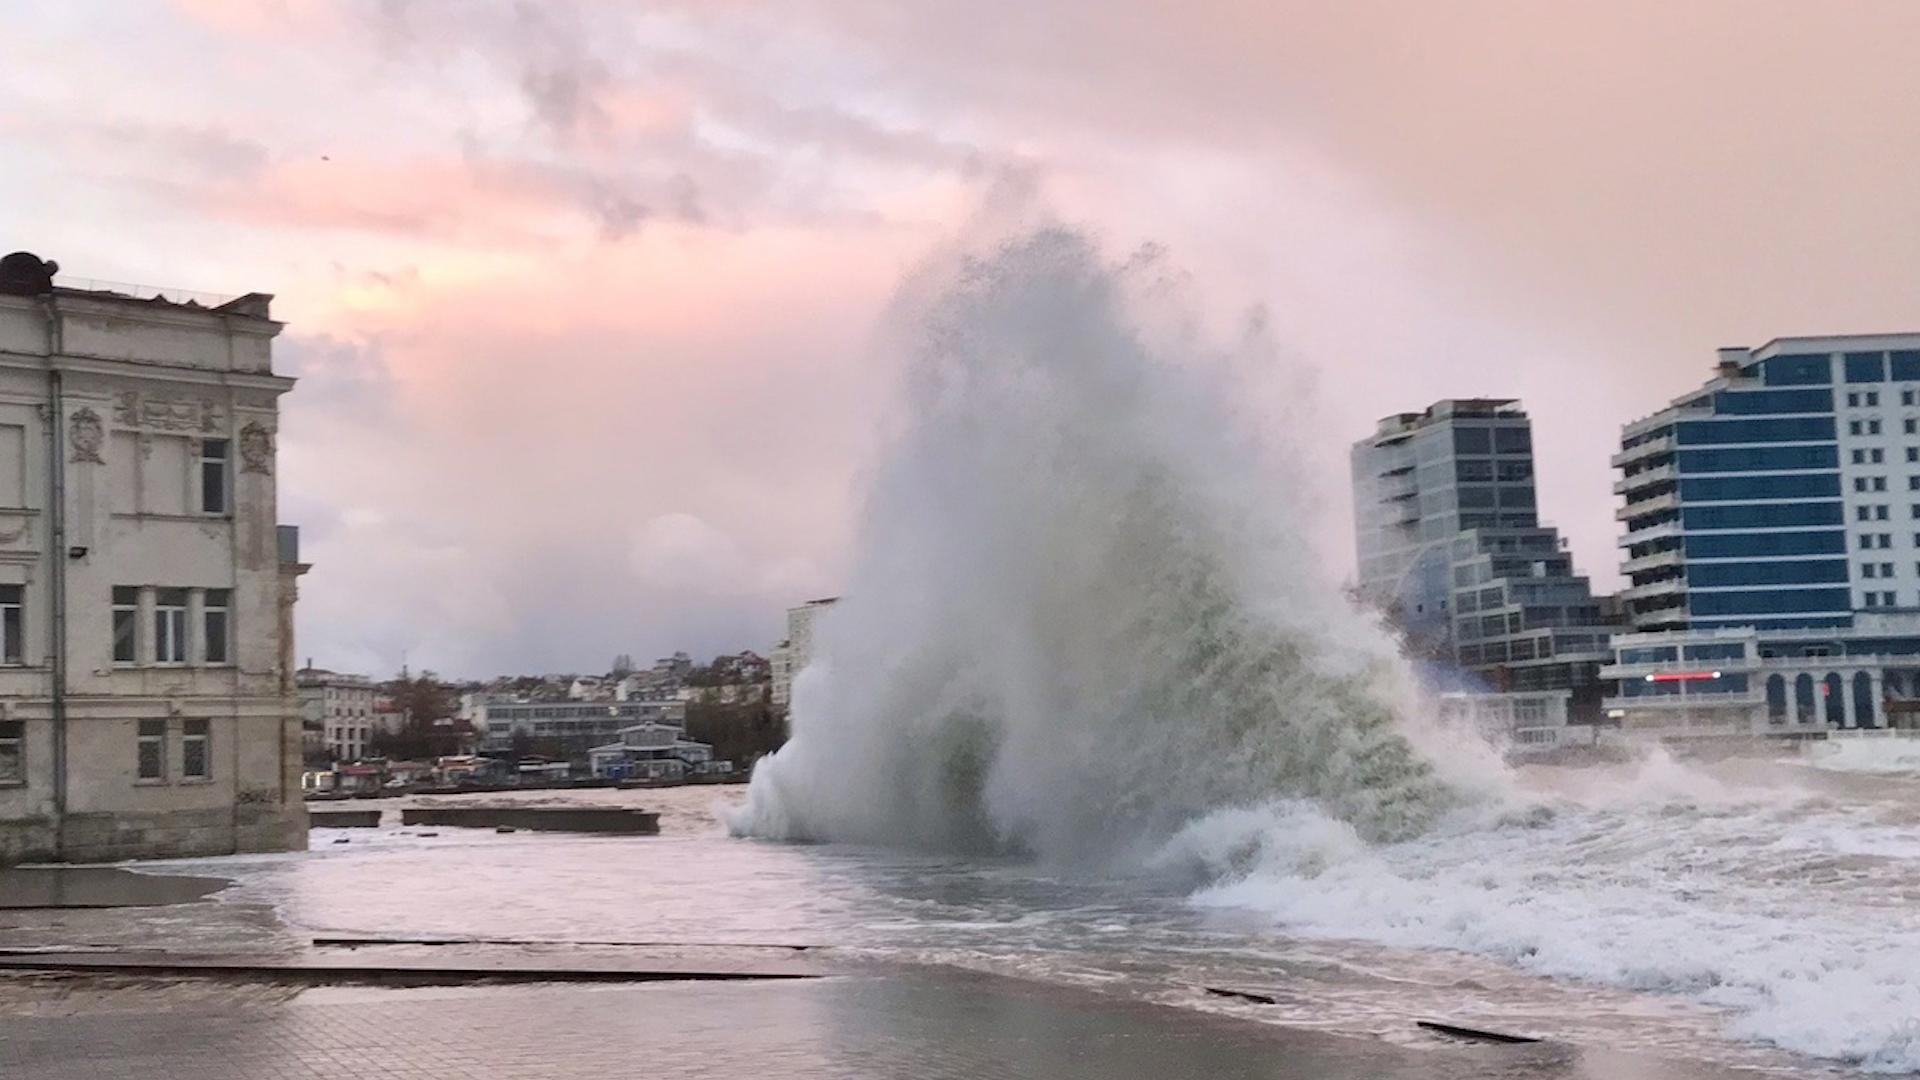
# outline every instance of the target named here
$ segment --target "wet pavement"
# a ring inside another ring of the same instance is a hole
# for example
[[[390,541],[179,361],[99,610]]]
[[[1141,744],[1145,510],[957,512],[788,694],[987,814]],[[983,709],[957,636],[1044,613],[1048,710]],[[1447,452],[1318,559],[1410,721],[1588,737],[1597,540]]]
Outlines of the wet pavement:
[[[137,873],[116,867],[48,866],[0,868],[0,910],[51,908],[104,908],[162,906],[199,900],[227,887],[231,882],[221,878]]]
[[[1494,1047],[1436,1044],[1426,1049],[1250,1023],[1061,987],[932,968],[865,973],[810,981],[588,988],[542,986],[461,990],[352,990],[177,1000],[121,994],[110,1007],[11,1017],[0,1040],[0,1075],[55,1080],[238,1080],[306,1078],[556,1080],[634,1075],[690,1077],[962,1077],[1243,1078],[1415,1077],[1439,1080],[1474,1077],[1712,1080],[1741,1074],[1625,1058],[1558,1045]]]

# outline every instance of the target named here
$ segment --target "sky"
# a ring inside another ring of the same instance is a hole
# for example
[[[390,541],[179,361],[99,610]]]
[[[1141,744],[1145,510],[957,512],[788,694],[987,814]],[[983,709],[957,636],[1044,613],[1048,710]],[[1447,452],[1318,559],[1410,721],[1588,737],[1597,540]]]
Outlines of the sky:
[[[79,278],[276,295],[276,367],[301,381],[282,402],[280,518],[304,529],[298,652],[324,666],[381,674],[407,664],[455,675],[603,670],[616,655],[768,650],[791,603],[839,591],[864,486],[889,421],[893,371],[873,346],[876,322],[905,274],[1009,189],[1120,252],[1159,243],[1188,274],[1209,318],[1257,309],[1314,388],[1330,501],[1314,506],[1331,552],[1351,566],[1344,449],[1383,416],[1454,396],[1520,397],[1534,418],[1542,517],[1569,536],[1577,567],[1606,589],[1618,584],[1609,464],[1621,426],[1705,380],[1716,348],[1802,334],[1920,330],[1919,5],[1905,3],[1256,1],[532,0],[18,0],[0,46],[0,248],[34,250]]]

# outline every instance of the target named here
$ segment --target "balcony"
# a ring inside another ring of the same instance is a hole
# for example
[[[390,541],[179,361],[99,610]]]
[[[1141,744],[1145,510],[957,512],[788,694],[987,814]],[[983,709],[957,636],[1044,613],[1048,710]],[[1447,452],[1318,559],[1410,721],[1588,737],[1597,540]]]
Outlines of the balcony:
[[[1677,440],[1670,434],[1645,441],[1631,448],[1622,450],[1611,457],[1611,464],[1618,469],[1630,463],[1650,457],[1671,453],[1677,448]]]
[[[1684,551],[1677,547],[1634,558],[1629,558],[1620,564],[1621,574],[1631,575],[1657,569],[1682,566],[1684,562]]]
[[[1627,602],[1683,594],[1686,590],[1686,580],[1682,575],[1639,585],[1635,585],[1622,589],[1617,595],[1622,602]]]
[[[1677,492],[1669,492],[1662,495],[1629,503],[1617,509],[1615,514],[1616,520],[1624,521],[1680,508],[1680,500]]]
[[[1614,495],[1622,495],[1651,486],[1658,483],[1677,481],[1679,474],[1676,466],[1672,464],[1664,464],[1647,469],[1615,482],[1613,486]]]

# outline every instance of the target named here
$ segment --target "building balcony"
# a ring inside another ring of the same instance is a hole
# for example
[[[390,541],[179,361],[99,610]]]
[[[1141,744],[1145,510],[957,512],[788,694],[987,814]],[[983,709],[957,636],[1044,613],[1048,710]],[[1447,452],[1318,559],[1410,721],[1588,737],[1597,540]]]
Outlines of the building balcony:
[[[1683,594],[1686,590],[1686,579],[1682,576],[1677,576],[1622,589],[1617,595],[1622,602],[1629,602]]]
[[[1666,435],[1643,442],[1631,448],[1622,450],[1611,457],[1611,464],[1616,468],[1622,468],[1628,464],[1651,457],[1672,453],[1677,447],[1677,439],[1671,435]]]
[[[1684,562],[1684,552],[1680,547],[1656,552],[1636,558],[1630,558],[1620,563],[1620,572],[1626,576],[1658,569],[1683,566]]]
[[[1614,483],[1613,492],[1617,495],[1622,495],[1660,483],[1677,481],[1679,474],[1677,467],[1670,463],[1643,470],[1629,477],[1622,478]]]
[[[1616,520],[1624,521],[1670,510],[1677,510],[1681,504],[1678,492],[1670,492],[1665,494],[1629,503],[1617,509],[1615,514]]]

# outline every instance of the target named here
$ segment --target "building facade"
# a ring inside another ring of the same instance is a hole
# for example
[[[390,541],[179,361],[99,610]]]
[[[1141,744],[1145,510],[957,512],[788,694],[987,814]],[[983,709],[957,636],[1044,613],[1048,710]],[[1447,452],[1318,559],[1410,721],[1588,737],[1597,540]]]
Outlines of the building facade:
[[[1652,415],[1627,425],[1613,464],[1619,469],[1626,601],[1635,632],[1615,637],[1608,711],[1626,727],[1669,735],[1805,735],[1833,729],[1907,726],[1920,658],[1920,334],[1779,338],[1757,349],[1722,348],[1711,380]]]
[[[332,762],[354,762],[368,756],[373,733],[379,728],[376,722],[376,693],[371,680],[364,676],[338,673],[308,666],[295,673],[303,725],[308,730],[319,729],[321,746]]]
[[[785,710],[790,704],[793,681],[811,660],[814,654],[815,625],[820,615],[838,602],[837,596],[809,601],[787,611],[787,638],[775,647],[768,660],[771,680],[770,702],[777,709]]]
[[[1597,721],[1601,710],[1600,670],[1613,622],[1584,577],[1577,574],[1556,530],[1538,523],[1530,420],[1516,403],[1501,398],[1439,401],[1422,412],[1383,418],[1375,434],[1354,444],[1351,458],[1361,599],[1383,610],[1405,634],[1411,652],[1468,677],[1441,689],[1507,692],[1568,691],[1575,721]]]
[[[278,399],[294,380],[273,373],[270,344],[279,330],[264,294],[202,304],[123,292],[55,288],[50,265],[18,252],[0,261],[0,863],[28,859],[97,860],[287,849],[305,846],[306,814],[300,798],[301,732],[292,674],[292,609],[300,572],[297,531],[276,525],[275,438]]]
[[[647,723],[684,728],[685,702],[677,699],[609,702],[486,700],[474,703],[475,722],[481,733],[480,747],[483,752],[500,753],[513,751],[516,741],[584,761],[593,748],[613,742],[624,728]]]

